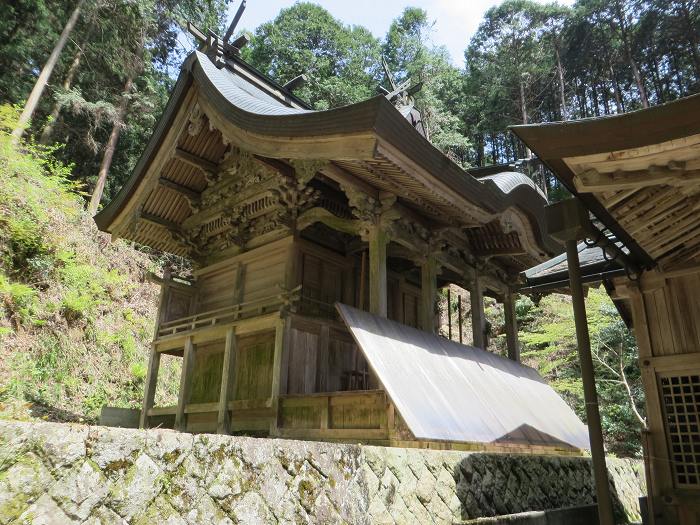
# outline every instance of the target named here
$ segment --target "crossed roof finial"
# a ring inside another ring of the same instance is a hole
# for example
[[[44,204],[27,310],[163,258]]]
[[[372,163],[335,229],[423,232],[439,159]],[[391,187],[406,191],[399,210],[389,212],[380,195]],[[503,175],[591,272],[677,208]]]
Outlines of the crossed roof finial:
[[[393,75],[385,58],[382,56],[382,66],[386,76],[391,86],[391,90],[388,90],[379,84],[378,91],[383,94],[387,99],[398,107],[409,106],[413,106],[414,102],[413,95],[421,90],[423,83],[419,82],[411,86],[411,78],[406,78],[403,82],[398,83]]]
[[[230,42],[231,37],[246,7],[246,0],[242,0],[223,38],[211,31],[206,34],[197,28],[193,23],[188,21],[187,26],[188,32],[193,35],[200,45],[200,49],[210,58],[219,69],[223,68],[226,63],[225,58],[228,56],[236,56],[240,54],[240,49],[249,43],[250,39],[246,34],[242,35],[232,42]]]

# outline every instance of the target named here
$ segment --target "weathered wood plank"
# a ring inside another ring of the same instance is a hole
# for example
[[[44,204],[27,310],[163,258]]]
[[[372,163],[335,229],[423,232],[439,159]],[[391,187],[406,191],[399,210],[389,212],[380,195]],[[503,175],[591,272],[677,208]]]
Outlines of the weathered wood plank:
[[[483,299],[483,291],[482,284],[479,278],[478,272],[475,271],[473,280],[470,289],[470,298],[472,319],[473,345],[478,348],[485,348],[485,317]]]
[[[389,241],[388,237],[382,226],[377,225],[370,228],[369,239],[369,293],[370,299],[369,311],[375,314],[383,317],[387,317],[387,259],[386,248]]]
[[[518,342],[518,336],[517,319],[515,309],[515,299],[512,291],[508,290],[504,297],[504,306],[505,322],[506,338],[508,354],[509,359],[520,362],[520,350]]]
[[[188,337],[185,342],[178,398],[177,410],[175,416],[175,429],[182,431],[186,431],[187,425],[187,417],[185,413],[185,408],[189,401],[192,384],[191,386],[194,364],[195,350],[192,337]]]
[[[234,378],[235,372],[236,342],[236,337],[233,326],[227,330],[224,351],[221,386],[219,398],[217,422],[217,433],[222,434],[230,434],[230,416],[228,406],[231,395],[233,391],[233,386],[232,382]]]
[[[160,364],[161,354],[152,347],[150,351],[149,361],[145,386],[144,400],[139,421],[139,428],[148,428],[148,418],[149,410],[153,407],[157,385],[157,381]]]

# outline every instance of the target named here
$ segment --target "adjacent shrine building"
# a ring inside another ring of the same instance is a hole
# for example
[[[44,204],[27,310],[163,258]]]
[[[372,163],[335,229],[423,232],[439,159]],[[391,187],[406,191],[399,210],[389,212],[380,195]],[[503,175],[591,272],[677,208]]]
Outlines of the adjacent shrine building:
[[[622,115],[568,122],[514,127],[514,131],[541,159],[598,220],[600,226],[587,235],[590,248],[579,244],[580,273],[582,281],[603,283],[636,337],[645,396],[647,426],[642,432],[647,476],[649,523],[660,525],[695,525],[700,523],[700,212],[700,94],[677,101]],[[566,260],[561,256],[526,272],[530,291],[568,288]]]
[[[164,275],[140,425],[161,425],[192,432],[242,432],[250,434],[376,443],[578,454],[587,445],[586,427],[535,371],[519,363],[513,293],[519,273],[558,252],[561,247],[543,234],[543,208],[547,201],[526,175],[510,172],[477,179],[459,168],[426,140],[420,114],[412,105],[407,84],[360,103],[326,111],[313,111],[286,86],[280,86],[241,60],[231,47],[215,40],[187,58],[167,108],[129,181],[95,219],[102,231],[190,259],[195,268],[193,280]],[[473,348],[435,335],[437,290],[450,282],[471,291]],[[483,309],[484,294],[504,303],[509,359],[483,351],[487,331]],[[164,353],[183,358],[178,406],[153,406],[160,359]]]

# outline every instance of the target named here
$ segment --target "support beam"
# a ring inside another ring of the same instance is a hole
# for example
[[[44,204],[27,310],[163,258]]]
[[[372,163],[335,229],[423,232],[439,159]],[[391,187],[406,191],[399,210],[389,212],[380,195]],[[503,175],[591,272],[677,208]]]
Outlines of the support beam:
[[[368,240],[369,244],[369,311],[374,314],[383,317],[387,317],[388,306],[387,301],[387,245],[389,241],[387,233],[381,225],[374,225],[369,228]]]
[[[462,313],[463,315],[462,308],[462,296],[461,292],[458,296],[457,308],[458,314],[458,321],[459,339],[459,343],[462,344],[463,342],[463,322]]]
[[[580,362],[586,408],[586,413],[594,472],[600,525],[613,525],[614,523],[603,439],[598,403],[597,389],[595,383],[584,297],[576,240],[566,240],[566,249],[571,292]]]
[[[229,401],[232,397],[235,368],[235,363],[237,343],[234,328],[230,327],[226,333],[220,393],[217,423],[217,433],[222,434],[230,434],[230,415],[228,407]]]
[[[518,332],[515,305],[515,297],[512,291],[508,290],[505,294],[503,303],[504,307],[506,339],[507,344],[508,358],[516,362],[520,362],[520,351],[518,339]]]
[[[216,173],[218,170],[218,165],[215,163],[204,158],[198,156],[178,147],[175,150],[173,156],[174,158],[203,171],[206,173]]]
[[[289,341],[290,333],[291,323],[289,318],[276,320],[275,331],[275,336],[273,358],[272,369],[271,392],[271,406],[274,411],[274,417],[270,424],[270,436],[278,435],[279,409],[279,399],[281,392],[282,377],[283,373],[282,366],[284,361],[283,356],[285,349],[289,350],[289,344],[284,342]],[[286,389],[286,376],[285,378],[285,391]]]
[[[420,326],[422,330],[435,334],[436,325],[435,304],[437,293],[437,260],[435,255],[431,254],[421,264],[421,315]]]
[[[194,345],[191,336],[186,339],[183,355],[183,358],[177,407],[175,419],[175,430],[185,432],[187,427],[187,423],[185,410],[186,406],[189,402],[191,391],[192,381],[192,377],[194,366]]]
[[[140,416],[139,428],[143,429],[148,428],[148,412],[154,405],[161,354],[155,350],[155,347],[152,347],[150,353],[148,368],[145,386],[144,398],[141,415]]]
[[[470,288],[470,297],[472,321],[473,343],[474,347],[485,349],[486,345],[485,330],[485,317],[483,297],[483,287],[477,271],[475,270],[473,279]]]
[[[191,205],[197,205],[200,201],[200,193],[188,187],[168,179],[164,177],[159,177],[159,184],[164,187],[179,193],[185,197],[189,201]]]
[[[591,352],[579,258],[577,245],[579,240],[585,237],[592,227],[587,211],[577,199],[571,198],[545,207],[545,215],[548,233],[557,239],[565,242],[569,277],[569,285],[571,293],[585,403],[588,428],[596,491],[599,521],[600,525],[614,525],[614,520],[602,432]]]
[[[167,220],[155,215],[145,212],[139,212],[139,219],[146,222],[162,227],[170,231],[176,232],[180,231],[180,225],[172,221]]]
[[[698,184],[700,180],[700,170],[686,170],[681,167],[672,168],[659,166],[651,166],[646,170],[618,171],[611,173],[599,172],[593,168],[574,176],[574,184],[577,190],[584,193],[617,191],[643,188],[651,186],[664,185],[678,187]]]

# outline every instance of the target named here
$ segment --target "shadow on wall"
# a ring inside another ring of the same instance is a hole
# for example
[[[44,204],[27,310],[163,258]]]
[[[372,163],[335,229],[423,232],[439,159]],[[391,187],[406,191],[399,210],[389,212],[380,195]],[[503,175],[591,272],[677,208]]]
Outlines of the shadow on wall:
[[[482,517],[489,517],[543,510],[585,506],[596,503],[591,458],[534,456],[501,454],[471,454],[458,463],[453,472],[457,496],[461,504],[461,519],[466,520]],[[628,523],[639,520],[638,497],[643,494],[629,494],[624,498],[620,497],[611,472],[610,485],[616,523]],[[640,492],[633,482],[624,487],[630,492]]]

